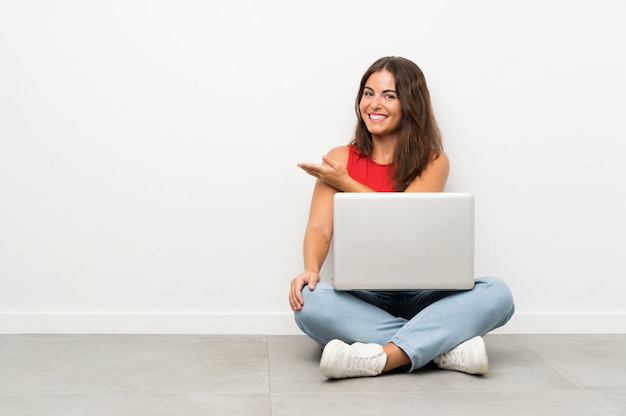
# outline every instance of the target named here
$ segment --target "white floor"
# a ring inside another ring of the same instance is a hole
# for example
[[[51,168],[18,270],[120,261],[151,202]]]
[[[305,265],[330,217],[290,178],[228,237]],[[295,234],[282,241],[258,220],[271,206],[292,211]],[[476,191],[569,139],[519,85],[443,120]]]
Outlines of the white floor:
[[[626,415],[626,335],[489,335],[485,338],[489,350],[490,370],[485,376],[474,376],[428,367],[412,374],[399,373],[370,378],[329,381],[320,374],[318,366],[320,349],[305,336],[129,335],[0,335],[0,416],[42,415],[50,416],[145,415],[267,415],[280,416],[307,415],[493,415],[569,416],[584,415]]]

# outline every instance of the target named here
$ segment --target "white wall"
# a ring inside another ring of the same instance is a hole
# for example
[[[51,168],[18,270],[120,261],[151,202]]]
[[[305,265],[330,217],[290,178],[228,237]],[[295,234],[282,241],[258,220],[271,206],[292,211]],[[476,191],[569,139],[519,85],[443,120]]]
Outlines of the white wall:
[[[448,191],[474,191],[477,199],[477,273],[501,276],[511,284],[517,303],[517,316],[502,332],[626,332],[625,199],[626,104],[625,3],[617,0],[447,1],[279,1],[54,1],[0,2],[0,332],[107,332],[298,333],[287,304],[288,281],[301,270],[301,243],[313,180],[295,167],[298,161],[318,161],[327,150],[350,139],[354,123],[353,102],[361,74],[376,58],[400,54],[415,61],[425,71],[452,165]]]

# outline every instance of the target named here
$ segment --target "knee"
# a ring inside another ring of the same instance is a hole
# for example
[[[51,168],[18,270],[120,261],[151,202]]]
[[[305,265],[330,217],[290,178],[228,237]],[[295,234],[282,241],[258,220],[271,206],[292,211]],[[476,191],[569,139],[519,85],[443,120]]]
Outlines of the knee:
[[[494,277],[482,277],[484,278],[477,279],[475,288],[483,289],[485,292],[486,303],[493,308],[493,313],[505,315],[507,320],[513,315],[515,308],[513,295],[508,285],[501,279]]]
[[[331,286],[324,282],[320,282],[313,291],[307,287],[303,288],[302,293],[304,304],[301,310],[295,312],[294,317],[299,327],[304,330],[304,327],[316,326],[316,321],[328,319],[323,315],[330,309],[323,307],[324,300],[328,294],[327,292],[333,290]]]

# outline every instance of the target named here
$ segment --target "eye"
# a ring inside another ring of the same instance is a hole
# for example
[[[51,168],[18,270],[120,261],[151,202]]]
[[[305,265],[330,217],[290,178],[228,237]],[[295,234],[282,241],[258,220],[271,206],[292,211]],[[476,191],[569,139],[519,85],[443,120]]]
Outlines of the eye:
[[[392,94],[387,94],[386,93],[385,98],[389,100],[393,100],[397,98],[396,95]]]
[[[366,90],[363,92],[363,96],[368,97],[370,97],[374,95],[373,92],[369,91],[370,90]]]

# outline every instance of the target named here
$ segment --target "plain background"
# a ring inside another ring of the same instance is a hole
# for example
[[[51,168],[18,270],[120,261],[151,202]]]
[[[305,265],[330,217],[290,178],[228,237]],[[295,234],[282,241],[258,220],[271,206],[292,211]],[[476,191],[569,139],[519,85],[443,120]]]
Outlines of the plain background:
[[[361,75],[380,56],[399,55],[415,61],[425,73],[452,167],[447,191],[473,192],[476,197],[476,273],[505,278],[514,292],[518,313],[504,332],[626,332],[625,279],[626,218],[625,214],[626,90],[626,3],[617,0],[435,1],[199,1],[30,1],[0,2],[0,332],[108,332],[297,333],[287,301],[288,283],[302,269],[301,244],[314,180],[296,167],[298,161],[318,161],[330,148],[349,142],[355,122],[354,101]]]

